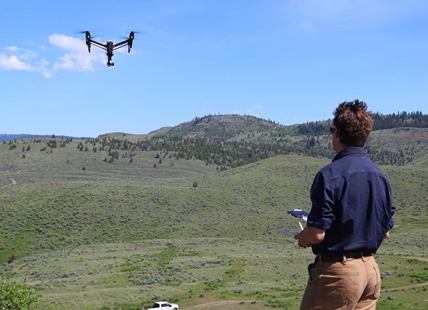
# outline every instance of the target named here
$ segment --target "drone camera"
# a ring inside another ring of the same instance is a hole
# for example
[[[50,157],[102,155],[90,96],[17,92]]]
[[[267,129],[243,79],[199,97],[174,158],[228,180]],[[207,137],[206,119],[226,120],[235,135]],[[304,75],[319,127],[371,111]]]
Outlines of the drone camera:
[[[107,66],[110,67],[114,66],[114,63],[112,62],[107,62]]]

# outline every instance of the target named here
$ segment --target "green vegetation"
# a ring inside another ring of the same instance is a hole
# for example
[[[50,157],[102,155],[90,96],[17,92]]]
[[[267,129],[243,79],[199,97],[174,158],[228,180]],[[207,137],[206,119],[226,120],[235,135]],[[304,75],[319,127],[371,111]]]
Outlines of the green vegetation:
[[[8,282],[0,281],[0,309],[15,310],[34,310],[41,309],[39,298],[35,290],[30,288],[24,283]]]
[[[287,127],[253,117],[233,116],[206,116],[170,129],[166,128],[149,135],[134,135],[119,133],[100,136],[93,140],[73,140],[54,137],[16,140],[0,144],[0,204],[0,278],[17,283],[25,282],[46,300],[47,309],[138,309],[161,298],[178,303],[182,308],[221,300],[250,309],[297,309],[307,278],[306,266],[314,259],[311,251],[297,248],[292,238],[285,238],[285,251],[278,254],[275,244],[275,234],[285,212],[291,208],[309,209],[308,193],[315,173],[331,160],[330,135],[299,135],[298,126]],[[425,296],[428,285],[428,238],[427,234],[428,210],[425,196],[428,184],[427,129],[414,126],[375,130],[368,145],[369,152],[377,155],[380,163],[396,164],[380,166],[390,180],[397,209],[396,226],[382,246],[377,258],[382,274],[382,294],[378,309],[426,308]]]

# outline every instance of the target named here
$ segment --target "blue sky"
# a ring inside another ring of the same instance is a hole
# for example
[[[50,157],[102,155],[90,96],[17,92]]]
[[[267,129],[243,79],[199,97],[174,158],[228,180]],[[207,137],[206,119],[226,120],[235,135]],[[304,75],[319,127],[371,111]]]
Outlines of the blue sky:
[[[427,113],[428,100],[428,1],[424,0],[182,0],[67,1],[46,0],[2,1],[0,24],[2,31],[0,43],[0,133],[50,134],[93,137],[110,132],[145,134],[164,126],[172,126],[209,114],[232,114],[253,115],[286,125],[329,119],[338,103],[355,99],[365,100],[371,111],[386,114],[402,111]],[[132,31],[138,31],[130,55],[125,48],[116,51],[113,60],[115,67],[107,68],[105,52],[94,47],[89,55],[84,40],[83,30],[90,30],[93,37],[102,42],[111,39],[118,43]]]

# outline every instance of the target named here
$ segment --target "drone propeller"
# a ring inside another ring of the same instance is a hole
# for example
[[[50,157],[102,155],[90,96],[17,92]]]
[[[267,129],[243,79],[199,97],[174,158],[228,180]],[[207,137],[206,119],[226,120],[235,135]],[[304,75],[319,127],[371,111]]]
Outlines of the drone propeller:
[[[84,31],[77,31],[74,33],[80,34],[84,34],[88,32],[91,32],[86,30]]]
[[[136,34],[146,34],[147,32],[134,31],[130,31],[130,35],[131,33],[135,35]],[[131,37],[127,36],[120,36],[121,39],[128,39]],[[135,37],[131,38],[134,39],[135,39]]]
[[[92,31],[84,30],[86,31],[79,31],[81,30],[77,31],[74,33],[79,34],[88,34],[91,36],[88,38],[96,38],[101,37],[99,36],[95,34],[94,35]]]

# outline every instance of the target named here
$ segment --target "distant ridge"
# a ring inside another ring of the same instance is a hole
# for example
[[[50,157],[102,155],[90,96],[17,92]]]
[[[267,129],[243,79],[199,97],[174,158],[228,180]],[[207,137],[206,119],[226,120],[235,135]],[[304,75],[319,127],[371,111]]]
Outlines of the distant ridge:
[[[0,134],[0,142],[4,142],[11,141],[19,139],[42,138],[51,138],[54,136],[52,135],[47,135],[27,134]],[[55,135],[55,138],[64,139],[85,139],[83,140],[94,139],[91,137],[77,137],[61,135]]]

